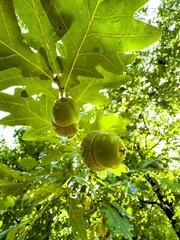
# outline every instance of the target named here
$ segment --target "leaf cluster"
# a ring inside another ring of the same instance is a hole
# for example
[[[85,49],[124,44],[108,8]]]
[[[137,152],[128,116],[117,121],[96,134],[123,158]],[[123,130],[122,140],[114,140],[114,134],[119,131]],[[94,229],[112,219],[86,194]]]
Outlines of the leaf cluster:
[[[0,120],[0,124],[10,126],[27,126],[26,130],[16,131],[16,146],[11,150],[1,141],[0,158],[0,239],[102,239],[96,231],[97,223],[103,223],[107,230],[104,237],[108,239],[146,239],[147,235],[153,239],[178,239],[180,226],[178,222],[180,217],[179,205],[180,175],[177,163],[178,157],[177,153],[179,128],[177,115],[178,105],[178,39],[177,35],[178,23],[178,12],[173,0],[162,3],[159,10],[157,24],[163,31],[162,39],[158,44],[137,54],[137,60],[132,52],[144,49],[161,38],[161,31],[139,19],[135,14],[147,1],[124,1],[108,0],[76,1],[40,0],[36,1],[0,0],[0,7],[0,110],[10,114]],[[79,151],[81,138],[94,129],[100,129],[118,134],[123,138],[128,149],[126,163],[129,168],[121,166],[121,172],[107,172],[93,173],[83,165]],[[57,137],[53,131],[51,124],[52,107],[59,94],[71,96],[79,106],[81,113],[78,136],[70,141],[65,138]],[[90,200],[88,205],[82,205],[83,196],[87,196]],[[169,18],[169,8],[173,11],[173,19]],[[13,93],[8,92],[13,88]]]

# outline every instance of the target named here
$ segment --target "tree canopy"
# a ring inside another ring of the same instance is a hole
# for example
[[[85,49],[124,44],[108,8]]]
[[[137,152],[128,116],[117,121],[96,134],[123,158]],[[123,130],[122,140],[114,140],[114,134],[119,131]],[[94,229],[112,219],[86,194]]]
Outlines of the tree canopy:
[[[134,1],[100,0],[85,1],[31,0],[0,0],[0,110],[8,114],[0,119],[0,124],[6,126],[21,126],[20,130],[15,130],[13,147],[7,147],[4,139],[1,140],[0,157],[0,239],[84,239],[155,239],[176,240],[180,238],[180,202],[179,123],[179,31],[180,17],[177,0],[161,1],[156,18],[147,20],[147,0]],[[94,172],[84,164],[81,154],[81,144],[86,135],[95,129],[115,134],[122,139],[126,147],[126,158],[116,169],[110,169]],[[57,135],[52,126],[52,111],[55,100],[69,96],[75,101],[81,116],[76,136],[72,138]],[[14,93],[7,91],[13,87]]]

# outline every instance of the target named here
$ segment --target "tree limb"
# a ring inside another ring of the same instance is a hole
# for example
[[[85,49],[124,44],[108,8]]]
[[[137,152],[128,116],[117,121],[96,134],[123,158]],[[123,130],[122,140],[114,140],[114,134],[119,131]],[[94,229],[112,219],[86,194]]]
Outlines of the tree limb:
[[[170,221],[178,237],[180,238],[180,230],[176,230],[177,220],[173,218],[175,214],[175,212],[173,206],[173,201],[169,202],[166,200],[164,198],[160,191],[159,186],[155,179],[150,176],[150,174],[147,174],[146,178],[147,180],[150,184],[154,190],[155,194],[156,192],[157,197],[160,202],[160,204],[158,204],[163,210]],[[156,188],[153,187],[157,186],[156,187]]]

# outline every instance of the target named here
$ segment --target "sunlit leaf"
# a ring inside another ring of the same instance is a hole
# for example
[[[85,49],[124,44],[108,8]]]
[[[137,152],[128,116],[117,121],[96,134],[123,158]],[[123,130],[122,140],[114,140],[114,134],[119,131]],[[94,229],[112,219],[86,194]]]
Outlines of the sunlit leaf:
[[[14,199],[8,196],[7,197],[2,199],[1,197],[0,200],[0,210],[5,210],[10,207],[13,207],[15,204]]]
[[[15,238],[13,238],[18,230],[19,230],[29,222],[25,221],[24,222],[17,224],[13,226],[11,226],[7,229],[0,233],[0,239],[2,239],[7,235],[6,239],[12,240]]]
[[[87,103],[85,104],[90,103],[96,105],[96,106],[100,105],[104,105],[108,100],[108,98],[99,90],[107,89],[111,88],[111,89],[120,87],[123,84],[127,83],[130,79],[130,77],[126,75],[122,74],[123,75],[116,75],[112,73],[106,71],[100,68],[97,68],[99,73],[100,72],[103,74],[104,78],[102,79],[86,77],[78,77],[80,84],[71,89],[71,93],[72,97],[77,101],[75,102]]]
[[[37,162],[35,159],[28,157],[30,158],[22,158],[18,160],[18,164],[19,163],[21,168],[27,171],[28,171],[38,166],[39,166],[38,160]]]
[[[96,118],[94,122],[90,125],[91,130],[97,130],[97,129],[109,132],[111,132],[117,135],[119,134],[123,135],[126,134],[126,127],[129,122],[129,120],[120,116],[117,115],[117,116],[112,113],[108,114],[107,116],[103,116],[100,111],[97,111],[96,116]]]
[[[2,106],[2,110],[11,114],[9,115],[4,118],[0,120],[0,124],[8,125],[10,126],[23,125],[30,126],[32,127],[31,131],[27,133],[25,137],[31,139],[36,139],[40,138],[43,139],[48,139],[51,134],[51,136],[55,135],[52,129],[51,122],[53,101],[51,100],[47,100],[47,97],[45,95],[41,96],[38,100],[35,100],[31,97],[26,98],[22,98],[21,95],[22,90],[17,88],[13,96],[2,92],[0,92],[0,102]]]
[[[119,167],[114,169],[110,168],[109,167],[108,172],[111,172],[117,176],[120,176],[122,172],[123,173],[127,173],[129,170],[127,166],[123,164],[121,164],[118,166]]]
[[[132,234],[129,232],[132,230],[132,226],[128,223],[127,218],[121,215],[120,214],[116,208],[108,203],[107,201],[104,201],[105,209],[104,211],[109,220],[108,224],[110,228],[111,229],[117,233],[124,236],[125,239],[132,239]]]
[[[97,171],[97,176],[101,179],[105,179],[107,176],[107,172],[105,171],[99,171],[98,173]]]
[[[74,239],[80,240],[83,239],[87,239],[87,235],[86,230],[87,223],[83,216],[84,214],[84,209],[81,207],[77,205],[81,203],[76,200],[77,199],[71,198],[70,203],[70,210],[69,215],[72,226],[73,231]]]
[[[0,164],[0,178],[3,179],[3,178],[7,179],[7,178],[19,180],[21,181],[23,179],[20,174],[19,172],[11,170],[10,168],[5,165],[1,163]]]
[[[134,19],[133,15],[143,4],[148,2],[143,0],[138,2],[130,1],[126,2],[122,1],[117,2],[116,0],[108,1],[94,0],[90,2],[84,1],[76,2],[78,1],[71,1],[61,2],[54,0],[52,5],[61,10],[69,16],[69,20],[71,23],[71,27],[68,32],[62,37],[62,41],[65,46],[68,46],[67,51],[67,58],[62,60],[64,68],[62,80],[65,87],[73,85],[76,77],[79,75],[100,78],[103,76],[96,70],[95,66],[99,65],[108,71],[112,72],[115,74],[122,74],[124,66],[124,62],[125,56],[122,52],[128,52],[142,49],[146,47],[159,39],[161,34],[158,30],[146,24]],[[65,23],[66,28],[68,28],[68,24],[66,24],[66,18],[60,13]],[[126,56],[126,61],[127,63],[127,58],[132,56]]]
[[[0,6],[0,20],[1,24],[0,39],[0,50],[1,54],[0,59],[0,70],[4,70],[9,68],[16,67],[21,69],[23,76],[38,76],[44,79],[51,78],[51,72],[47,63],[45,55],[43,51],[39,51],[39,53],[34,53],[22,36],[15,13],[13,5],[12,0],[6,1],[2,0]]]
[[[37,77],[30,77],[24,78],[22,75],[20,70],[16,68],[12,68],[14,69],[9,69],[2,71],[0,71],[0,91],[7,89],[13,86],[14,88],[18,86],[20,86],[26,89],[28,95],[30,96],[35,95],[41,93],[43,93],[48,97],[55,100],[59,97],[58,96],[57,90],[53,89],[51,85],[52,83],[52,81],[48,80],[47,81],[43,81]]]
[[[19,0],[14,0],[13,3],[14,3],[14,7],[18,16],[22,22],[26,25],[28,29],[26,33],[23,34],[24,39],[30,44],[30,46],[37,50],[44,48],[42,49],[44,49],[46,54],[47,54],[48,62],[53,73],[57,73],[61,72],[61,70],[58,61],[56,60],[57,56],[56,49],[56,45],[59,39],[59,37],[55,32],[48,15],[51,14],[51,8],[47,9],[47,2],[49,1]],[[57,23],[60,27],[61,21],[56,19]],[[33,19],[33,25],[32,22],[32,17]],[[59,27],[57,26],[56,30]],[[47,11],[45,14],[45,10]],[[60,33],[60,28],[59,31]]]

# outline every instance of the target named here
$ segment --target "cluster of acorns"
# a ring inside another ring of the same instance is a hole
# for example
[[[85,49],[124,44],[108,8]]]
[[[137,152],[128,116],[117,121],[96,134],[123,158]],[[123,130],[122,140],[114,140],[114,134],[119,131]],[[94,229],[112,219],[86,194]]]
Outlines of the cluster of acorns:
[[[125,153],[126,149],[124,144],[122,140],[117,136],[111,133],[105,132],[101,130],[94,130],[88,134],[83,140],[81,144],[81,155],[84,162],[92,171],[101,171],[110,168],[117,168],[125,158]],[[74,137],[78,130],[78,124],[80,120],[80,113],[75,102],[71,98],[65,97],[66,98],[61,98],[56,101],[53,107],[53,115],[52,124],[54,129],[59,135],[68,137],[69,138]]]

